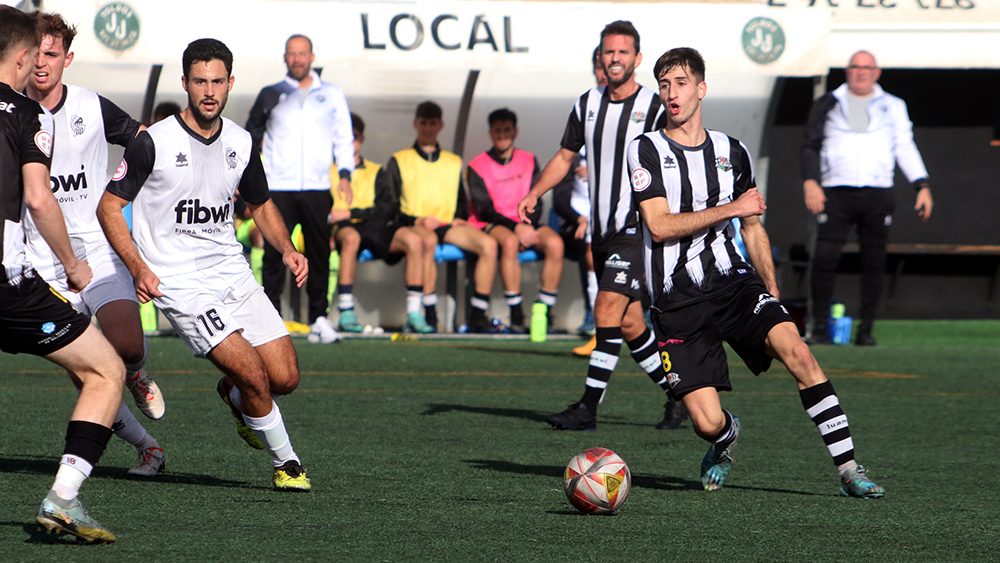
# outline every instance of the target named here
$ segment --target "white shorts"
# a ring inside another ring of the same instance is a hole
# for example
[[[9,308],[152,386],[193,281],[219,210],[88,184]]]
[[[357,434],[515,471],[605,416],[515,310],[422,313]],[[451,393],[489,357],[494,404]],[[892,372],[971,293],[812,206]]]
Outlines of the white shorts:
[[[200,272],[160,279],[159,289],[165,295],[154,299],[156,306],[166,316],[178,335],[196,357],[204,357],[228,336],[237,330],[253,346],[259,346],[289,334],[282,319],[255,279],[245,260],[241,256]]]
[[[103,237],[100,242],[86,242],[86,250],[82,258],[86,259],[93,273],[92,281],[79,294],[69,291],[64,271],[60,268],[58,277],[48,280],[49,284],[68,300],[73,307],[84,314],[93,315],[105,305],[111,302],[122,300],[138,303],[133,280],[129,271]]]

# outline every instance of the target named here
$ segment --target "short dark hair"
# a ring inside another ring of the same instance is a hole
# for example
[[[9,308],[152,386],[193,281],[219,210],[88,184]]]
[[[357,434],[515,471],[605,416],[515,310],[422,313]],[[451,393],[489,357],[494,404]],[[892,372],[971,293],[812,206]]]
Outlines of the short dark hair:
[[[682,47],[669,50],[659,57],[654,66],[654,77],[658,83],[662,74],[676,67],[684,68],[688,72],[700,82],[705,80],[705,63],[703,58],[699,52],[692,48]]]
[[[56,37],[61,38],[64,50],[68,52],[77,33],[76,27],[68,24],[59,13],[40,13],[38,17],[38,36],[50,35],[55,38]]]
[[[155,122],[175,114],[181,111],[181,107],[177,103],[170,101],[165,101],[156,105],[153,111],[153,121]]]
[[[640,37],[638,31],[630,21],[624,20],[617,20],[606,25],[601,33],[601,48],[603,45],[603,39],[609,35],[620,35],[631,36],[634,40],[635,53],[640,53]]]
[[[491,128],[497,122],[511,122],[516,129],[517,125],[517,116],[513,111],[506,107],[504,108],[500,108],[491,112],[488,116],[488,122]]]
[[[293,34],[286,39],[285,46],[286,52],[287,50],[288,44],[291,40],[296,39],[305,39],[308,43],[310,52],[314,51],[313,50],[313,43],[311,39],[307,36],[303,34]]]
[[[227,76],[232,74],[233,55],[229,48],[222,42],[216,39],[208,38],[203,38],[190,42],[182,54],[183,76],[186,78],[193,63],[200,61],[205,62],[213,60],[221,60],[227,71]]]
[[[436,103],[430,100],[419,103],[416,109],[415,116],[416,119],[438,119],[438,120],[442,119],[443,113],[442,108]]]
[[[363,135],[364,134],[366,125],[364,121],[357,113],[351,112],[350,115],[352,127],[352,130]]]
[[[596,65],[600,60],[601,50],[602,45],[600,44],[596,46],[593,52],[591,61],[592,65]]]
[[[37,28],[37,13],[29,14],[7,5],[0,5],[0,58],[5,58],[10,49],[25,43],[32,47],[38,46],[40,37]]]

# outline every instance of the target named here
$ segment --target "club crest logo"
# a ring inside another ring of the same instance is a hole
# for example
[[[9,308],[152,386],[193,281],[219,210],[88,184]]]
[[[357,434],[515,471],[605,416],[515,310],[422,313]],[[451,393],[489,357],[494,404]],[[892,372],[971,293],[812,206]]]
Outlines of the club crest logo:
[[[720,156],[716,158],[715,163],[716,168],[724,172],[730,172],[733,168],[733,164],[728,158]]]
[[[783,54],[786,44],[785,35],[781,27],[775,20],[765,17],[756,17],[747,22],[742,31],[742,44],[745,54],[754,62],[762,65],[774,62]]]
[[[139,19],[132,7],[123,2],[111,2],[101,7],[97,12],[94,19],[94,31],[97,38],[104,46],[116,51],[125,51],[135,45],[139,38],[140,28]]]
[[[238,163],[236,151],[230,147],[226,147],[225,151],[226,157],[226,163],[230,169],[235,169]]]
[[[70,126],[75,136],[82,135],[85,131],[86,127],[82,117],[76,115],[72,115],[70,119]]]
[[[633,123],[640,123],[646,119],[646,112],[640,110],[636,110],[631,114],[630,119]]]

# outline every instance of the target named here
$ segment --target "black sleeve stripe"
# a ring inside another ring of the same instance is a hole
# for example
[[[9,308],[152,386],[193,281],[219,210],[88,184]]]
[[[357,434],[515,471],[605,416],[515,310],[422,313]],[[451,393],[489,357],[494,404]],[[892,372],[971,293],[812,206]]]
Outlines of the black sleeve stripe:
[[[115,104],[102,96],[98,96],[101,110],[105,133],[105,139],[110,143],[125,147],[135,138],[140,126],[139,122],[131,118],[131,116]]]
[[[245,168],[238,187],[241,197],[248,203],[252,205],[260,205],[266,202],[270,197],[269,190],[259,151],[251,150],[247,167]]]
[[[148,132],[142,131],[126,149],[122,162],[107,186],[107,191],[128,201],[133,201],[138,194],[155,165],[155,144]]]

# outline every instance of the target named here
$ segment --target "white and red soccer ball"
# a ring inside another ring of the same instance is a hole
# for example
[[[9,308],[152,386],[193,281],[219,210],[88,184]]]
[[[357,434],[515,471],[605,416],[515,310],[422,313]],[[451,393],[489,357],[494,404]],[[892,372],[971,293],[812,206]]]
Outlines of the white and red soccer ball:
[[[614,513],[627,500],[631,486],[631,474],[625,462],[614,452],[606,448],[594,447],[579,453],[570,460],[564,472],[564,491],[569,501],[576,509],[585,514],[604,515]]]

